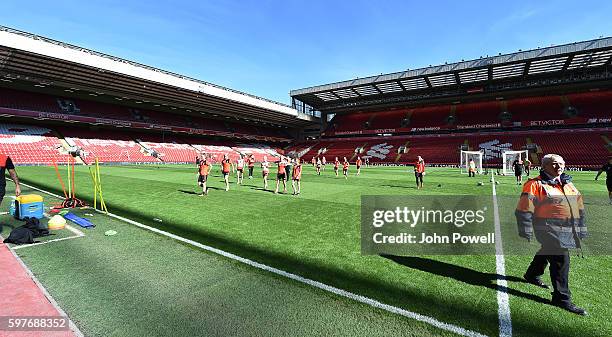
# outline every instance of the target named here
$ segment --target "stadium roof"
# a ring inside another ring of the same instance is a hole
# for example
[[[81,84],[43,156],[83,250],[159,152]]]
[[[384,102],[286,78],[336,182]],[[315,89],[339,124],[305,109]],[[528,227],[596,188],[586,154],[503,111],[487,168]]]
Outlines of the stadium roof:
[[[291,106],[231,89],[119,58],[76,46],[6,27],[0,25],[0,80],[5,82],[16,81],[29,81],[40,87],[60,87],[76,90],[88,91],[96,95],[107,95],[140,102],[163,104],[171,107],[194,110],[209,114],[230,116],[298,127],[317,123],[317,118],[299,112]]]
[[[463,93],[469,93],[471,89],[498,82],[535,78],[553,74],[579,72],[609,65],[612,61],[612,37],[593,40],[520,52],[453,63],[351,80],[294,90],[290,93],[292,98],[307,104],[317,110],[326,111],[349,106],[365,105],[369,102],[386,97],[406,96],[421,92],[440,91],[459,88],[463,89]]]

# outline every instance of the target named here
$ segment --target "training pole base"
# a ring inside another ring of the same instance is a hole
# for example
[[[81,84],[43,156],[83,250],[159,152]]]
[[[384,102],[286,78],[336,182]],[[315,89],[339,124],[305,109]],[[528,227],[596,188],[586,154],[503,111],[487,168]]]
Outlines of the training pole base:
[[[75,198],[68,198],[64,200],[61,205],[62,208],[68,208],[85,207],[86,205],[87,204],[83,201],[79,199]]]

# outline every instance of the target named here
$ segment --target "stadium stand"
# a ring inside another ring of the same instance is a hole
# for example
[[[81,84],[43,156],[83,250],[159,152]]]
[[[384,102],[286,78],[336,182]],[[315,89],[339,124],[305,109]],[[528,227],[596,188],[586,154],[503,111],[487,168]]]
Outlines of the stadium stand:
[[[601,92],[592,92],[573,94],[567,95],[569,104],[575,108],[578,116],[590,118],[612,118],[612,91],[605,91]]]
[[[369,121],[374,115],[374,113],[354,113],[356,114],[336,115],[330,123],[335,129],[335,131],[350,131],[359,130],[365,128],[365,123]]]
[[[59,132],[63,134],[68,144],[76,146],[84,151],[84,155],[80,156],[86,164],[94,163],[96,156],[101,163],[158,163],[158,159],[145,153],[142,147],[126,133],[122,132],[104,130],[104,132],[96,132],[85,129],[67,128],[58,128]]]
[[[587,153],[580,153],[580,143],[574,142],[561,146],[547,137],[545,132],[529,131],[528,125],[520,131],[410,135],[386,137],[333,138],[293,145],[286,149],[287,153],[301,154],[306,160],[323,155],[331,162],[336,156],[354,161],[357,155],[369,158],[371,163],[401,164],[414,162],[414,155],[422,155],[430,164],[456,165],[460,147],[475,150],[482,149],[488,154],[485,158],[488,164],[496,164],[502,149],[522,149],[528,147],[537,155],[547,152],[556,152],[565,156],[570,165],[588,168],[595,168],[610,155],[608,140],[612,138],[607,128],[596,132],[585,129],[564,129],[552,132],[565,135],[570,131],[573,139],[585,144],[593,144],[593,149]],[[96,156],[104,163],[124,163],[193,162],[197,153],[202,151],[213,156],[217,162],[225,152],[234,160],[241,154],[253,154],[259,162],[265,154],[270,162],[278,159],[279,153],[277,149],[256,142],[239,144],[234,141],[210,140],[168,132],[163,138],[157,134],[120,130],[99,133],[86,128],[58,127],[59,134],[65,137],[66,145],[51,129],[28,126],[16,127],[6,123],[1,130],[3,142],[0,147],[20,164],[48,164],[54,161],[65,162],[68,156],[59,152],[68,146],[77,146],[85,152],[82,158],[85,163],[91,163]],[[500,123],[503,112],[508,111],[513,122],[524,123],[529,120],[564,119],[582,117],[581,124],[587,120],[611,118],[612,91],[596,91],[563,95],[516,98],[505,101],[488,101],[450,105],[438,105],[364,113],[338,115],[329,123],[335,131],[347,131],[397,129],[435,133],[436,128],[461,127],[486,123]],[[61,98],[9,89],[0,89],[0,106],[15,109],[42,110],[57,113],[85,115],[145,122],[165,123],[240,134],[259,135],[287,136],[282,129],[260,126],[247,125],[233,121],[225,121],[183,116],[179,118],[162,112],[142,110],[78,99]],[[14,139],[22,139],[13,146]]]
[[[214,163],[218,163],[222,160],[224,155],[227,154],[230,160],[234,162],[239,158],[239,154],[235,151],[229,146],[218,143],[209,143],[211,144],[204,145],[198,144],[194,144],[193,147],[200,153],[205,153],[208,157],[212,159]]]
[[[281,140],[286,140],[291,137],[281,130],[268,127],[261,127],[255,128],[251,125],[192,116],[179,116],[164,112],[133,108],[124,106],[74,98],[61,97],[4,88],[0,88],[0,107],[27,111],[53,113],[108,119],[129,122],[134,122],[197,129],[222,133],[234,133],[247,137],[256,135]]]
[[[146,142],[140,141],[139,143],[146,149],[150,151],[150,153],[157,153],[157,157],[161,160],[165,162],[180,163],[188,163],[193,162],[197,152],[191,145],[187,144],[174,143],[154,142]]]
[[[266,145],[258,144],[238,144],[231,149],[239,153],[246,155],[253,155],[253,156],[257,162],[262,162],[265,155],[268,161],[272,162],[280,159],[280,155],[277,150],[270,147]]]
[[[173,137],[164,137],[146,134],[135,135],[137,141],[146,151],[164,162],[179,163],[193,163],[198,153],[196,149],[187,142],[182,142],[178,139],[175,141]]]
[[[260,126],[254,128],[257,134],[258,134],[262,136],[272,137],[285,138],[291,138],[293,137],[283,130],[279,128],[275,128]]]
[[[490,101],[486,102],[459,104],[456,107],[456,125],[475,125],[489,123],[500,123],[499,115],[501,114],[500,102],[496,101]]]
[[[501,164],[501,153],[505,150],[520,150],[528,148],[530,153],[537,155],[532,162],[537,165],[542,155],[546,153],[556,153],[562,155],[570,167],[597,168],[612,154],[612,146],[608,144],[612,136],[612,131],[609,127],[600,129],[572,129],[479,133],[458,133],[442,135],[417,135],[390,137],[360,137],[325,139],[315,145],[308,143],[294,146],[289,149],[296,153],[308,149],[303,156],[308,160],[319,155],[320,149],[328,149],[324,154],[329,161],[335,156],[341,157],[345,156],[353,161],[356,148],[363,146],[362,158],[370,158],[370,163],[399,164],[412,164],[417,155],[423,156],[428,164],[439,165],[458,165],[460,149],[464,146],[466,150],[484,151],[486,164],[494,166]],[[584,144],[591,144],[590,153],[585,153]],[[405,148],[405,153],[397,153],[401,146]],[[572,141],[561,141],[564,139]]]
[[[57,101],[52,96],[43,95],[22,91],[3,88],[0,88],[0,107],[4,107],[14,109],[25,110],[42,111],[58,113],[63,113]]]
[[[370,127],[373,129],[377,129],[398,128],[402,127],[402,120],[407,116],[407,110],[403,109],[401,110],[397,110],[383,111],[375,114],[377,115],[372,119]]]
[[[408,126],[414,128],[425,127],[423,128],[432,127],[439,127],[447,125],[451,110],[449,105],[444,105],[442,106],[436,106],[424,107],[413,109],[409,113],[409,122]]]
[[[50,129],[43,127],[18,124],[3,124],[0,124],[0,153],[10,156],[16,165],[29,164],[41,164],[64,163],[68,162],[69,157],[66,153],[62,154],[63,146],[59,139],[54,135]]]
[[[546,96],[542,97],[533,97],[514,99],[507,101],[508,112],[512,114],[512,120],[518,122],[532,120],[550,120],[563,119],[563,104],[560,96]]]
[[[567,122],[562,124],[591,124],[595,118],[610,122],[612,117],[612,92],[608,91],[571,94],[563,96],[541,96],[477,102],[448,105],[438,105],[364,113],[338,115],[331,121],[327,131],[331,131],[335,134],[340,135],[352,132],[366,134],[371,134],[388,129],[394,129],[406,132],[413,131],[433,131],[437,128],[444,129],[478,129],[485,124],[492,128],[496,127],[522,125],[535,121],[563,120]],[[373,132],[359,132],[367,129]],[[368,122],[368,127],[364,126]]]

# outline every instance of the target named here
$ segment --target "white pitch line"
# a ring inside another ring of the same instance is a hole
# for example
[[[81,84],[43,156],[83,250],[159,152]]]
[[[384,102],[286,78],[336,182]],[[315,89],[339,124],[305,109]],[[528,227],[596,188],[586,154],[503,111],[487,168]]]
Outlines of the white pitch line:
[[[74,228],[66,224],[66,228],[77,235],[61,238],[44,241],[30,244],[19,245],[11,247],[11,249],[15,250],[20,249],[47,244],[51,243],[56,242],[84,237],[85,235],[81,232]]]
[[[499,321],[499,337],[512,337],[512,326],[510,308],[509,304],[508,285],[506,278],[505,267],[505,262],[501,232],[501,227],[499,214],[498,201],[496,192],[495,179],[492,171],[491,176],[494,212],[495,234],[496,262],[496,274],[502,276],[502,279],[496,280],[497,286],[498,317]]]
[[[255,268],[267,271],[274,274],[288,278],[301,283],[309,285],[334,294],[343,297],[380,309],[425,323],[440,329],[452,332],[459,335],[471,337],[487,337],[486,335],[451,324],[440,321],[432,317],[409,311],[401,308],[386,304],[370,298],[363,296],[288,272],[263,264],[253,261],[219,249],[188,239],[179,236],[108,212],[109,213],[95,209],[97,213],[106,214],[109,216],[144,229],[202,249],[209,252],[240,262]],[[21,183],[23,185],[47,194],[61,199],[61,196],[43,190],[27,184]]]
[[[18,255],[14,252],[14,248],[9,247],[9,251],[12,253],[15,258],[25,270],[27,274],[34,282],[42,292],[47,299],[58,312],[60,316],[68,318],[69,326],[70,330],[78,337],[84,337],[83,333],[80,330],[72,320],[66,313],[59,305],[46,289],[29,268]],[[0,234],[0,243],[4,238]],[[26,184],[21,183],[22,185]]]

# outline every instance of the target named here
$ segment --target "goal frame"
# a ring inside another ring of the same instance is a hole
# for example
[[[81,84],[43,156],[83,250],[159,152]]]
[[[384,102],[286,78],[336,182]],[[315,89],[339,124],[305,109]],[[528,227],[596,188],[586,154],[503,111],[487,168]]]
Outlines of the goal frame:
[[[511,150],[507,150],[502,153],[502,162],[503,174],[505,175],[509,175],[514,174],[514,171],[511,165],[507,165],[508,161],[507,162],[507,157],[510,155],[514,155],[518,154],[520,159],[524,162],[524,160],[528,158],[529,153],[528,150],[517,150],[519,151]]]
[[[469,171],[468,166],[469,158],[468,160],[468,155],[478,155],[477,166],[477,173],[482,175],[483,171],[483,161],[484,155],[483,151],[469,151],[461,150],[460,155],[460,164],[459,166],[461,175],[462,174],[468,174]]]

